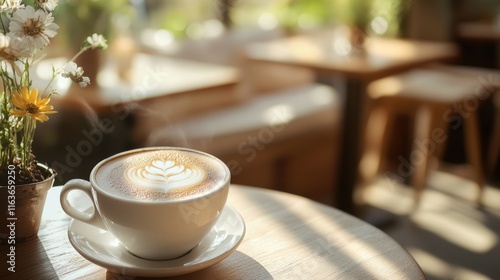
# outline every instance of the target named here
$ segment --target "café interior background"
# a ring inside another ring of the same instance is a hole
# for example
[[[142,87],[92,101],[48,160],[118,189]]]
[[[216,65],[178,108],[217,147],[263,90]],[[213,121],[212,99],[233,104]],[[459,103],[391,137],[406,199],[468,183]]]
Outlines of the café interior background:
[[[481,19],[494,20],[498,7],[497,1],[490,0],[470,1],[463,0],[421,1],[389,0],[356,1],[336,0],[292,0],[270,1],[248,0],[191,0],[187,1],[169,0],[138,0],[86,1],[62,0],[54,15],[60,26],[58,40],[51,44],[48,58],[62,56],[71,57],[73,50],[89,32],[101,32],[109,39],[110,47],[100,58],[100,68],[139,51],[217,64],[234,66],[241,70],[241,88],[236,94],[242,96],[268,94],[313,81],[312,74],[295,69],[275,68],[248,63],[242,55],[245,44],[284,37],[320,29],[335,28],[343,23],[356,20],[356,15],[367,15],[370,20],[366,30],[367,36],[379,36],[455,42],[454,27],[459,22]],[[148,135],[135,136],[134,125],[137,115],[148,113],[132,107],[123,109],[131,114],[99,112],[94,108],[81,104],[76,107],[57,108],[60,113],[52,118],[56,120],[45,124],[34,147],[41,161],[52,161],[60,163],[59,184],[73,178],[86,177],[95,163],[107,156],[128,149],[147,145]],[[459,42],[462,53],[459,64],[496,68],[496,44],[487,42]],[[81,131],[91,132],[96,118],[112,118],[114,133],[104,133],[101,138],[95,135],[100,143],[92,146],[92,151],[81,153],[76,152],[78,143],[86,137]],[[397,155],[408,149],[406,132],[402,131],[396,136],[393,153]],[[485,143],[490,133],[491,107],[485,104],[483,126]],[[459,147],[445,156],[448,161],[463,162],[463,151]],[[262,179],[259,185],[276,188],[270,181]],[[105,77],[100,76],[97,83],[106,88]],[[170,121],[166,120],[162,123],[155,124],[158,128],[168,126]],[[460,146],[461,136],[450,143]],[[369,8],[365,5],[353,5],[353,3],[372,3]],[[70,90],[63,87],[61,98]],[[185,104],[201,102],[194,99]],[[169,104],[164,104],[165,110],[169,110]],[[404,124],[403,118],[401,128],[406,131]],[[326,187],[332,182],[323,182]]]
[[[104,71],[110,65],[119,65],[139,52],[234,67],[240,71],[240,81],[235,91],[221,96],[221,104],[208,111],[176,115],[167,112],[191,111],[188,108],[207,101],[197,96],[176,104],[186,107],[174,108],[167,102],[150,107],[141,103],[101,110],[83,102],[63,103],[64,99],[72,94],[73,88],[63,86],[59,98],[64,107],[55,107],[59,114],[50,117],[54,120],[42,125],[34,149],[41,162],[46,162],[57,169],[59,186],[72,178],[87,178],[93,166],[105,157],[130,149],[172,141],[159,142],[152,138],[159,131],[165,131],[168,139],[168,128],[183,122],[249,102],[253,99],[314,82],[314,77],[310,71],[288,67],[274,67],[245,60],[244,51],[246,44],[287,37],[297,34],[337,28],[344,23],[367,20],[365,36],[378,36],[458,43],[462,55],[454,64],[498,69],[498,45],[496,41],[466,41],[456,37],[456,28],[461,22],[478,21],[499,22],[500,1],[490,0],[380,0],[364,1],[328,0],[129,0],[92,1],[60,0],[60,8],[54,13],[62,35],[51,45],[48,59],[69,55],[88,32],[104,33],[109,40],[109,49],[100,56],[98,79],[94,82],[100,89],[108,86]],[[342,106],[334,107],[332,129],[311,133],[303,126],[293,128],[294,145],[272,140],[258,150],[251,161],[235,147],[220,147],[210,150],[220,139],[212,135],[195,148],[205,147],[225,161],[235,161],[241,164],[231,180],[235,183],[282,190],[298,194],[326,203],[331,203],[337,189],[343,187],[335,185],[335,173],[341,163],[339,159],[341,129],[338,125]],[[386,171],[396,170],[399,164],[398,155],[408,155],[411,144],[411,116],[397,116],[396,127],[388,145],[392,148],[384,156]],[[462,130],[449,131],[449,140],[443,159],[444,173],[466,179],[471,171],[467,169]],[[494,106],[490,99],[480,106],[481,137],[484,159],[488,155],[493,122]],[[488,185],[496,190],[500,179],[500,164],[487,174]],[[91,87],[81,94],[95,95],[96,87]],[[109,126],[102,130],[99,124],[103,119]],[[186,136],[182,144],[190,147],[190,139]],[[498,252],[498,243],[487,253]],[[125,74],[122,82],[125,86],[128,81]],[[154,117],[166,113],[168,118]],[[499,204],[494,209],[498,215]],[[235,125],[241,120],[233,119]]]

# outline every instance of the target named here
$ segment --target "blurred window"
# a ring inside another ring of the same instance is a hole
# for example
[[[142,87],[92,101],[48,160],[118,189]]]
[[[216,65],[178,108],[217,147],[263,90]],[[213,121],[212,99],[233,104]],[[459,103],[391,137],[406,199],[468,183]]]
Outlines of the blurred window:
[[[223,29],[222,23],[219,19],[219,2],[212,0],[142,0],[145,12],[148,16],[146,26],[153,29],[162,29],[169,32],[175,38],[179,38],[202,39],[208,37],[214,37],[220,35]]]
[[[142,11],[145,16],[145,26],[152,29],[162,30],[169,33],[172,38],[179,38],[202,39],[219,36],[226,27],[257,27],[261,29],[268,30],[279,28],[290,30],[303,30],[323,28],[339,24],[350,24],[363,25],[370,33],[387,36],[398,36],[401,32],[401,17],[408,5],[408,1],[398,0],[264,0],[131,0],[132,3],[141,3],[135,7]]]

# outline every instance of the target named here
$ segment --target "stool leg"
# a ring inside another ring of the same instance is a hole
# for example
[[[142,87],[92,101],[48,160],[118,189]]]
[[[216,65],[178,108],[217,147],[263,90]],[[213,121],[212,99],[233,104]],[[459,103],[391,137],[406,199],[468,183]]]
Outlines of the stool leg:
[[[366,127],[365,138],[362,157],[361,158],[359,166],[359,172],[362,185],[365,185],[375,178],[380,169],[381,161],[381,156],[383,153],[384,142],[386,135],[389,119],[387,110],[384,108],[376,107],[371,110]]]
[[[495,169],[497,161],[500,156],[500,107],[496,105],[495,110],[495,117],[493,123],[493,129],[491,141],[489,146],[488,161],[488,172],[492,173]]]
[[[475,174],[476,182],[479,188],[477,199],[477,203],[480,205],[482,200],[482,196],[484,191],[484,182],[485,182],[483,169],[481,157],[481,151],[479,123],[478,119],[477,112],[472,112],[469,117],[465,118],[465,127],[464,131],[465,137],[466,154],[468,159],[471,164]]]
[[[426,148],[424,143],[430,139],[430,136],[433,119],[431,110],[426,107],[422,107],[417,112],[415,118],[415,123],[414,140],[411,151],[410,158],[410,162],[413,168],[412,180],[411,184],[413,187],[415,192],[414,203],[414,209],[416,209],[420,202],[422,193],[426,183],[426,178],[429,158],[431,153],[434,152]]]
[[[358,167],[358,171],[360,182],[355,190],[354,199],[357,204],[361,207],[365,204],[364,194],[365,188],[377,177],[381,165],[384,143],[389,120],[389,114],[385,108],[377,106],[374,106],[371,110],[366,124],[366,128],[364,134],[364,138],[361,156]]]

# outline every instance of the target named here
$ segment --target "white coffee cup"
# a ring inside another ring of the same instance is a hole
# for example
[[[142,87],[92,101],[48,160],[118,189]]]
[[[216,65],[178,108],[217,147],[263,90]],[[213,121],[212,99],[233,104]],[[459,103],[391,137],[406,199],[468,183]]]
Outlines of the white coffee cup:
[[[114,235],[127,250],[138,257],[153,260],[167,260],[182,256],[199,244],[212,228],[219,216],[226,202],[230,183],[230,171],[224,163],[215,157],[206,153],[189,149],[170,147],[154,147],[128,151],[109,157],[96,165],[90,175],[90,182],[79,179],[72,179],[63,186],[60,199],[63,210],[73,218],[107,230]],[[71,205],[68,199],[68,193],[74,190],[81,190],[93,200],[93,214],[80,211]]]

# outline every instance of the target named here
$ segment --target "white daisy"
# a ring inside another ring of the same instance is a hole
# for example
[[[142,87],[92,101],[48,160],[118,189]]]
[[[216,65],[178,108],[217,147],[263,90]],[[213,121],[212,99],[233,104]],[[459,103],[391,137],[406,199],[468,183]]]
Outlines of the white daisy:
[[[54,37],[57,33],[56,30],[60,27],[54,23],[54,19],[51,13],[48,13],[41,9],[36,10],[31,6],[24,7],[26,8],[19,9],[14,12],[9,26],[10,34],[16,37],[24,37],[29,38],[31,45],[38,49],[50,44],[50,38]]]
[[[83,76],[81,76],[81,81],[79,82],[78,83],[80,87],[85,87],[89,85],[90,83],[90,78]]]
[[[10,37],[8,37],[0,33],[0,59],[7,62],[12,63],[13,63],[16,58],[17,60],[17,57],[13,56],[10,52]]]
[[[80,87],[85,87],[90,84],[90,79],[87,77],[83,76],[84,71],[83,71],[82,67],[78,67],[76,63],[71,61],[63,68],[63,72],[60,74],[64,77],[69,78],[80,85]]]
[[[19,58],[25,58],[29,57],[33,55],[33,52],[30,44],[30,40],[27,38],[12,37],[11,35],[6,35],[11,38],[10,39],[10,52]]]
[[[7,62],[11,64],[15,61],[19,59],[29,57],[31,54],[31,49],[27,46],[26,42],[21,39],[17,37],[13,37],[4,35],[5,34],[0,33],[0,59]]]
[[[56,8],[58,4],[58,0],[36,0],[36,2],[40,8],[45,10],[46,11],[52,11]]]
[[[12,13],[13,12],[18,9],[23,8],[24,8],[24,4],[22,4],[22,0],[3,0],[1,4],[0,5],[0,12]]]
[[[107,42],[103,35],[98,34],[94,33],[93,35],[86,38],[86,42],[89,44],[92,49],[100,48],[101,49],[105,49],[108,47]]]

